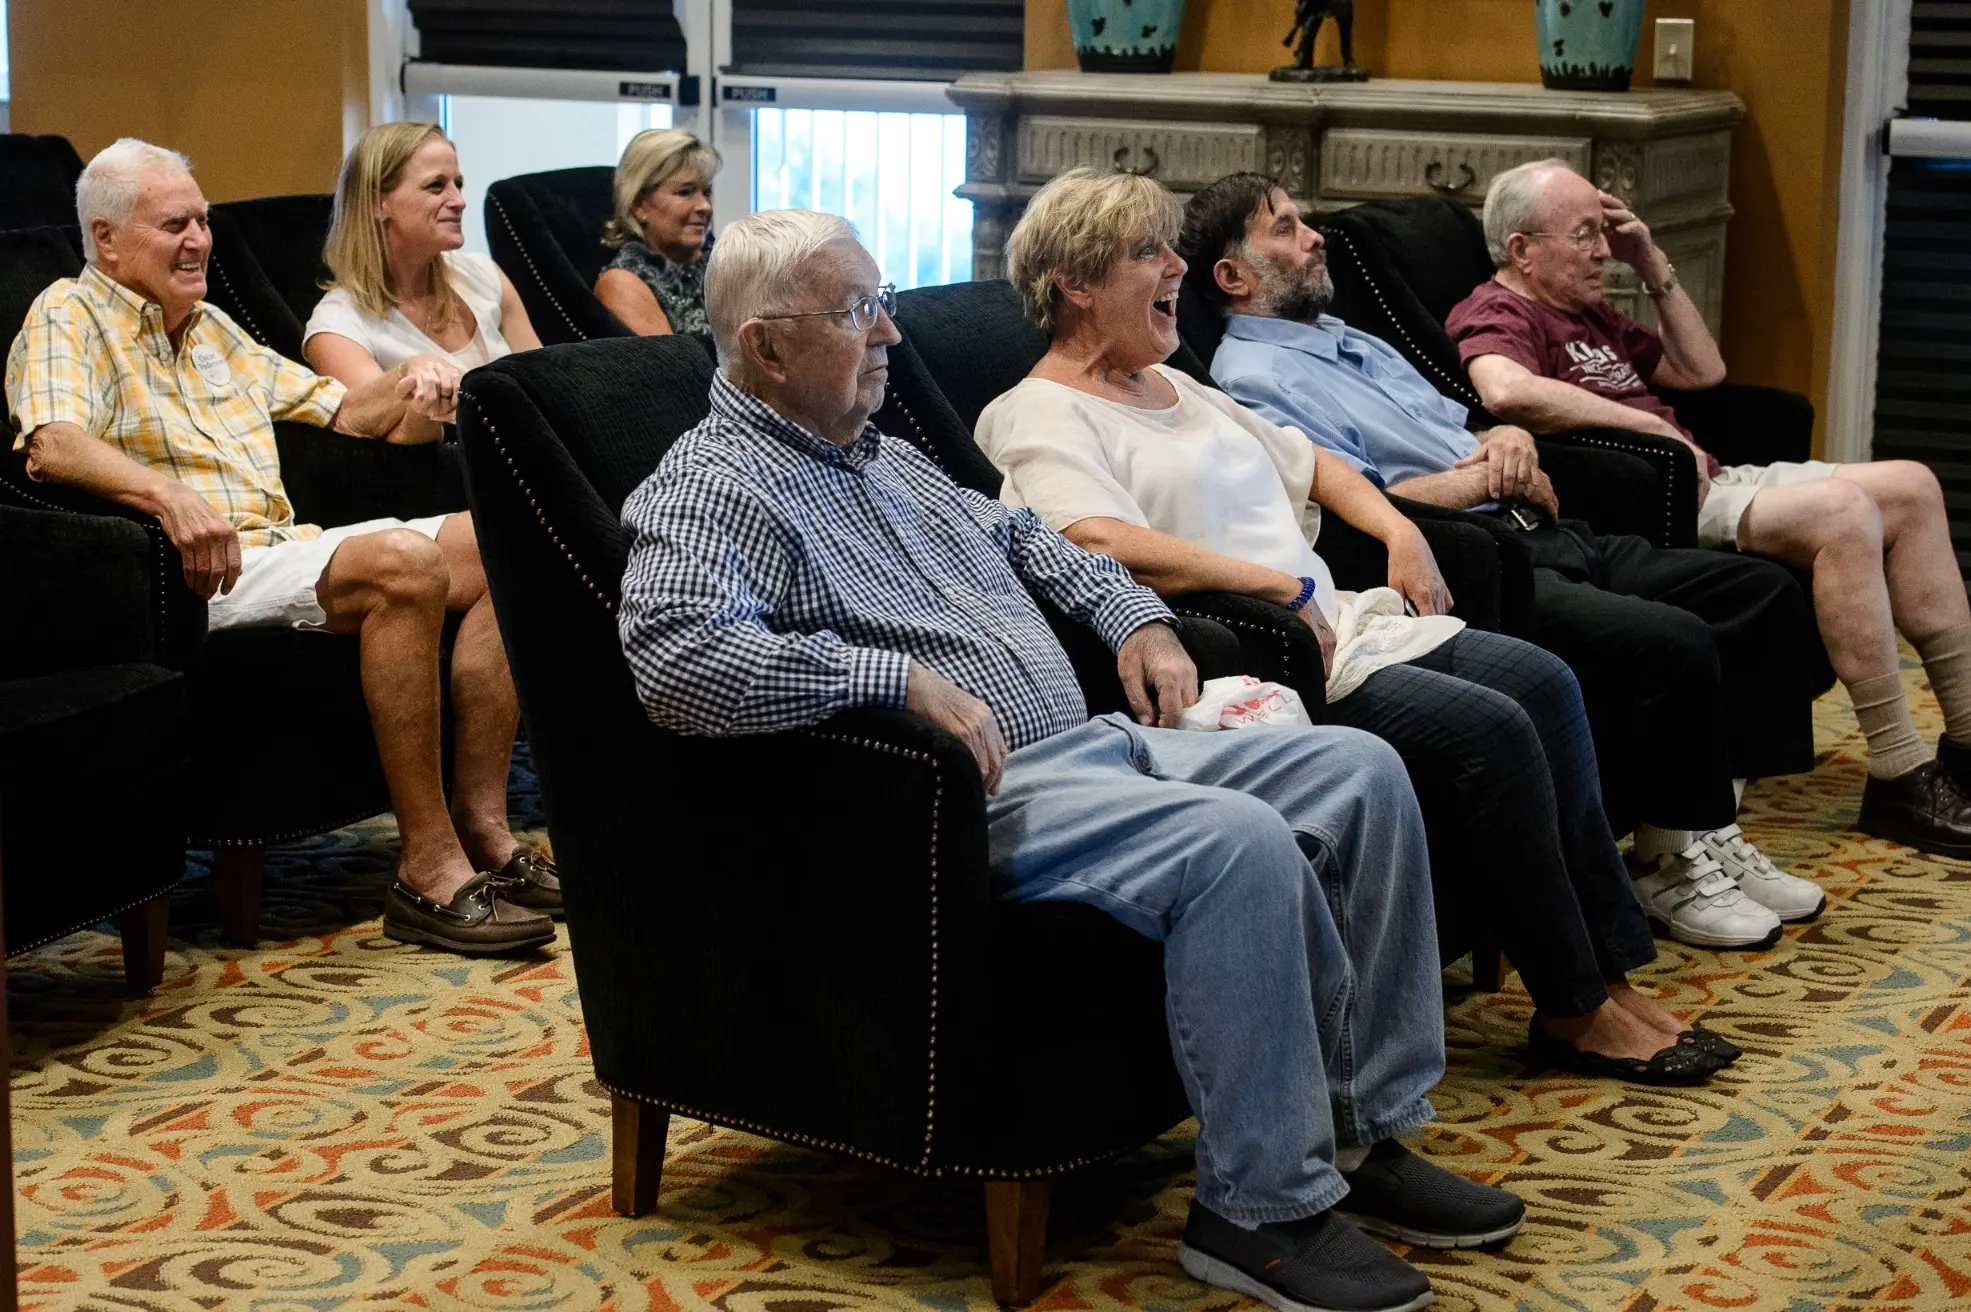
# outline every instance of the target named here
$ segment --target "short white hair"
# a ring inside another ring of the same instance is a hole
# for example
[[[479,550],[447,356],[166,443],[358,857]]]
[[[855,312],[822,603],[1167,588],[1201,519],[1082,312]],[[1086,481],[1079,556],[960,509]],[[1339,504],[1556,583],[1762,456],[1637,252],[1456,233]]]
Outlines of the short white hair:
[[[98,260],[92,222],[99,217],[116,228],[130,221],[140,191],[142,174],[148,168],[191,170],[190,161],[184,154],[132,137],[124,137],[98,152],[83,169],[76,184],[76,206],[85,256],[91,264]]]
[[[840,216],[813,211],[788,209],[757,212],[728,225],[719,235],[705,268],[703,292],[721,368],[728,379],[736,381],[741,358],[738,331],[751,318],[792,308],[804,266],[820,252],[842,245],[860,245],[856,228]]]
[[[1504,269],[1511,261],[1507,249],[1509,238],[1516,233],[1534,231],[1542,208],[1548,179],[1557,172],[1576,172],[1565,160],[1549,158],[1519,165],[1495,176],[1488,189],[1484,210],[1483,223],[1488,252],[1495,266]]]

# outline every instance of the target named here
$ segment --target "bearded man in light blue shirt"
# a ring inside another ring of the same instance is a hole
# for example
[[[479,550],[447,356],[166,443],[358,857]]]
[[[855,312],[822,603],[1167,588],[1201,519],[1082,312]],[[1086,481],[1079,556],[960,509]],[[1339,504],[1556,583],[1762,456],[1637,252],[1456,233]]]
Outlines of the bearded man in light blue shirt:
[[[1469,433],[1467,408],[1446,398],[1393,347],[1325,313],[1334,296],[1320,234],[1307,226],[1293,200],[1268,178],[1250,172],[1221,179],[1190,199],[1179,251],[1189,265],[1183,293],[1222,307],[1228,317],[1211,375],[1236,401],[1329,449],[1386,492],[1431,504],[1492,514],[1523,535],[1535,567],[1535,641],[1568,662],[1582,686],[1600,760],[1604,793],[1618,832],[1634,825],[1636,892],[1650,918],[1682,941],[1717,947],[1771,942],[1780,922],[1813,919],[1826,904],[1819,886],[1776,868],[1735,825],[1734,778],[1810,770],[1810,688],[1801,680],[1772,676],[1772,654],[1816,640],[1799,587],[1772,562],[1720,552],[1658,549],[1639,537],[1598,535],[1585,522],[1559,522],[1559,505],[1530,433],[1510,425]]]

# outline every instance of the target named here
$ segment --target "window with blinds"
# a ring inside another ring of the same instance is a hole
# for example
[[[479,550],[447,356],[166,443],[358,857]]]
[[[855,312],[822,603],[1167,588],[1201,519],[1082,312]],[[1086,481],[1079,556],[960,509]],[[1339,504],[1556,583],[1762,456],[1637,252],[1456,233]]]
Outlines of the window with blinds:
[[[438,63],[501,67],[673,72],[685,69],[686,44],[670,0],[407,0],[419,37],[420,59]]]
[[[1025,0],[732,0],[731,36],[733,61],[730,71],[750,75],[948,81],[968,72],[1018,70],[1023,64]]]
[[[1971,578],[1971,161],[1898,157],[1891,168],[1887,210],[1875,422],[1874,457],[1918,459],[1934,470],[1943,486],[1960,568]],[[1909,112],[1915,116],[1971,122],[1971,0],[1917,0],[1912,9]]]

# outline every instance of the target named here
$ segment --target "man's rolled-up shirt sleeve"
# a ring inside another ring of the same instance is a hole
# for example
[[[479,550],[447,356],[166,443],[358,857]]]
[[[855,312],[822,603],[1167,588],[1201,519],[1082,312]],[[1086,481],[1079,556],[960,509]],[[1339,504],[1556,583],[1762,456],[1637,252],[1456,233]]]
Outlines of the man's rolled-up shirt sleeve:
[[[619,634],[641,702],[654,723],[691,735],[720,736],[767,733],[813,725],[840,711],[861,706],[904,707],[912,662],[902,653],[852,645],[832,632],[780,633],[770,627],[774,600],[792,583],[792,561],[772,516],[752,495],[711,476],[687,476],[648,482],[625,506],[624,520],[633,537],[619,614]]]
[[[1114,651],[1141,626],[1171,618],[1172,612],[1153,591],[1135,582],[1127,569],[1114,559],[1085,551],[1046,525],[1031,508],[1014,509],[971,490],[960,489],[979,527],[1004,549],[1013,572],[1032,591],[1093,630]]]

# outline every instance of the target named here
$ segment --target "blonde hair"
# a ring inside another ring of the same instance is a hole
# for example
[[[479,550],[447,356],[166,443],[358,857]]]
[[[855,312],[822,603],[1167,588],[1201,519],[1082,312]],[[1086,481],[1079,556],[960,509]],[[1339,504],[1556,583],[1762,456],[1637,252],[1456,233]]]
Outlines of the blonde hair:
[[[1057,274],[1071,281],[1093,282],[1109,272],[1135,242],[1153,238],[1175,243],[1182,228],[1183,205],[1158,182],[1139,175],[1100,171],[1083,165],[1058,176],[1035,194],[1007,242],[1008,276],[1021,295],[1027,317],[1044,332],[1052,333],[1057,325],[1059,305]]]
[[[387,317],[397,303],[389,270],[384,225],[377,211],[383,197],[402,181],[402,173],[415,153],[432,141],[450,143],[438,126],[419,122],[394,122],[375,126],[366,131],[344,161],[335,197],[331,227],[324,250],[324,260],[332,275],[325,287],[346,289],[362,313],[377,318]],[[462,306],[442,255],[433,257],[428,271],[435,313],[427,331],[439,329],[453,322]]]
[[[652,129],[638,133],[625,148],[615,172],[612,192],[615,212],[605,225],[603,243],[616,248],[631,240],[643,241],[644,229],[633,213],[638,203],[653,190],[680,173],[694,173],[709,183],[722,165],[719,153],[685,129]]]

